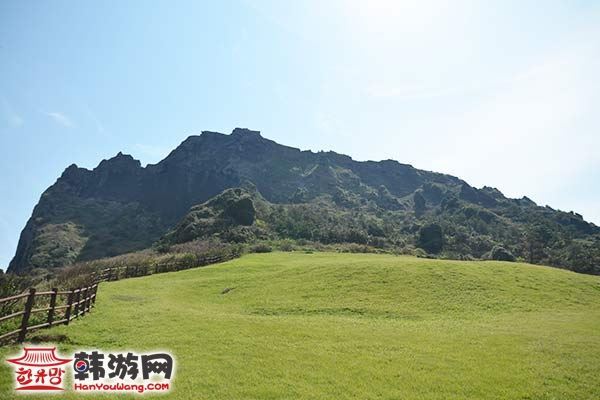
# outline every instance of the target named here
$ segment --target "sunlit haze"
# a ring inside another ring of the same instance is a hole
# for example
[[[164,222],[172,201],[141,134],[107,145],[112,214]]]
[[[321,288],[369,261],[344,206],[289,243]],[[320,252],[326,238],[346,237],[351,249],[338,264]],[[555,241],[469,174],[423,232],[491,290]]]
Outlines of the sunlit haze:
[[[123,150],[145,163],[156,163],[188,136],[206,130],[228,133],[237,126],[260,130],[263,136],[287,145],[312,150],[333,150],[360,160],[394,159],[424,169],[453,174],[476,186],[494,186],[510,197],[528,196],[539,204],[582,214],[585,219],[600,225],[600,111],[600,3],[591,1],[478,1],[290,1],[187,2],[40,2],[2,1],[0,5],[0,179],[4,189],[0,201],[0,267],[5,267],[15,252],[18,237],[42,192],[72,163],[89,168]]]

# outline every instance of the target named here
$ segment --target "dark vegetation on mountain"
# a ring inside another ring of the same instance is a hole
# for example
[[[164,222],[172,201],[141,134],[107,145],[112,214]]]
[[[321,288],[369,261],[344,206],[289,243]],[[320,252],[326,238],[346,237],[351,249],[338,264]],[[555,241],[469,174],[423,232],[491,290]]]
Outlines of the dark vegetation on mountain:
[[[23,273],[152,248],[161,249],[199,239],[235,243],[250,243],[287,239],[325,244],[350,243],[373,249],[423,256],[468,259],[524,260],[533,263],[548,264],[586,273],[600,274],[600,228],[586,221],[578,214],[538,206],[528,198],[510,199],[492,187],[475,188],[456,177],[417,169],[392,160],[359,162],[338,153],[302,151],[265,139],[256,131],[236,128],[230,136],[209,131],[187,139],[158,164],[142,167],[139,161],[120,153],[90,170],[71,165],[52,186],[43,193],[21,235],[16,254],[9,267],[9,272]]]

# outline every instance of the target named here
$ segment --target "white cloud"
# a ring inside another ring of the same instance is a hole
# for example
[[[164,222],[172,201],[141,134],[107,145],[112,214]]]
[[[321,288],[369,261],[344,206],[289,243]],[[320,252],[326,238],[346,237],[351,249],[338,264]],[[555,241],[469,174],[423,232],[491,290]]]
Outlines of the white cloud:
[[[49,117],[53,120],[58,124],[68,128],[71,128],[75,126],[75,124],[73,120],[69,117],[63,113],[59,112],[43,112],[43,114]]]

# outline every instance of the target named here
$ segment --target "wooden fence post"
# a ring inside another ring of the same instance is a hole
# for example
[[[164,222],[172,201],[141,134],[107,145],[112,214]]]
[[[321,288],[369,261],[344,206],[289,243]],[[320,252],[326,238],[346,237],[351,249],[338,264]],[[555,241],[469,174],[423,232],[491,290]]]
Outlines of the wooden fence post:
[[[74,318],[77,318],[79,315],[79,305],[80,301],[81,289],[79,288],[77,289],[76,290],[75,303],[74,314]]]
[[[93,292],[93,287],[91,286],[89,286],[87,292],[87,298],[85,303],[87,311],[88,312],[90,311],[91,307],[91,296]]]
[[[89,312],[91,308],[91,297],[93,290],[92,285],[88,286],[87,294],[86,306],[87,312]]]
[[[71,312],[74,295],[73,293],[74,291],[72,288],[69,293],[67,303],[67,307],[65,312],[65,316],[66,322],[65,320],[65,325],[68,325],[70,321],[71,317]]]
[[[29,295],[27,299],[23,316],[19,333],[18,342],[22,343],[25,339],[25,336],[27,332],[27,328],[29,319],[34,302],[35,298],[36,288],[30,288]]]
[[[86,307],[88,288],[86,287],[82,289],[82,297],[81,301],[83,302],[82,312],[82,316],[85,315],[86,311]]]
[[[97,295],[98,284],[97,282],[94,286],[93,292],[94,296],[92,300],[92,306],[94,306],[96,301]]]
[[[50,304],[48,314],[47,322],[49,327],[51,327],[53,323],[54,319],[56,303],[58,288],[52,288],[52,292],[50,299]]]
[[[82,307],[81,309],[82,315],[85,315],[86,311],[87,311],[86,308],[88,292],[88,287],[86,287],[82,289]]]

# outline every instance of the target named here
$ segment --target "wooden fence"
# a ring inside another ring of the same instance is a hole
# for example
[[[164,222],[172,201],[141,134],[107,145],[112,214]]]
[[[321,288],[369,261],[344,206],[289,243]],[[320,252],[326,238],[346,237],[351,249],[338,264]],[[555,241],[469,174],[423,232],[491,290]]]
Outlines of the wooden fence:
[[[61,324],[68,325],[70,321],[89,312],[95,303],[99,283],[103,281],[110,281],[159,273],[183,270],[226,261],[240,256],[240,251],[233,251],[222,254],[200,256],[192,264],[179,264],[170,269],[163,266],[126,266],[109,268],[92,275],[91,279],[94,283],[88,286],[61,292],[55,288],[49,291],[37,292],[35,288],[30,288],[28,292],[6,298],[0,299],[0,306],[6,303],[19,301],[26,298],[23,310],[0,316],[0,323],[22,317],[19,328],[0,335],[0,342],[17,337],[17,342],[24,342],[27,332],[42,328],[47,328]],[[47,312],[47,317],[43,318],[43,322],[30,325],[31,315]],[[43,298],[47,299],[44,307],[36,308],[36,299]],[[65,302],[61,305],[61,298]]]
[[[150,275],[158,273],[171,272],[184,270],[222,262],[230,260],[240,256],[240,252],[228,252],[230,253],[215,255],[209,255],[197,258],[192,265],[179,264],[172,268],[168,268],[164,266],[151,266],[147,265],[114,267],[105,269],[100,271],[94,276],[95,280],[99,282],[104,281],[113,281],[128,278]]]
[[[24,342],[27,332],[42,328],[51,327],[54,325],[64,324],[68,325],[70,321],[89,312],[95,304],[98,286],[98,282],[92,285],[67,291],[60,291],[55,288],[49,291],[37,292],[35,288],[30,288],[29,292],[1,299],[0,300],[0,305],[11,301],[16,302],[22,299],[26,298],[25,305],[23,310],[0,317],[0,322],[6,321],[21,317],[20,326],[18,329],[5,333],[0,336],[0,342],[17,336],[17,342]],[[48,313],[44,322],[30,325],[31,314]],[[36,308],[36,299],[39,304],[40,297],[46,299],[47,306]],[[64,298],[65,302],[61,304],[60,298]]]

